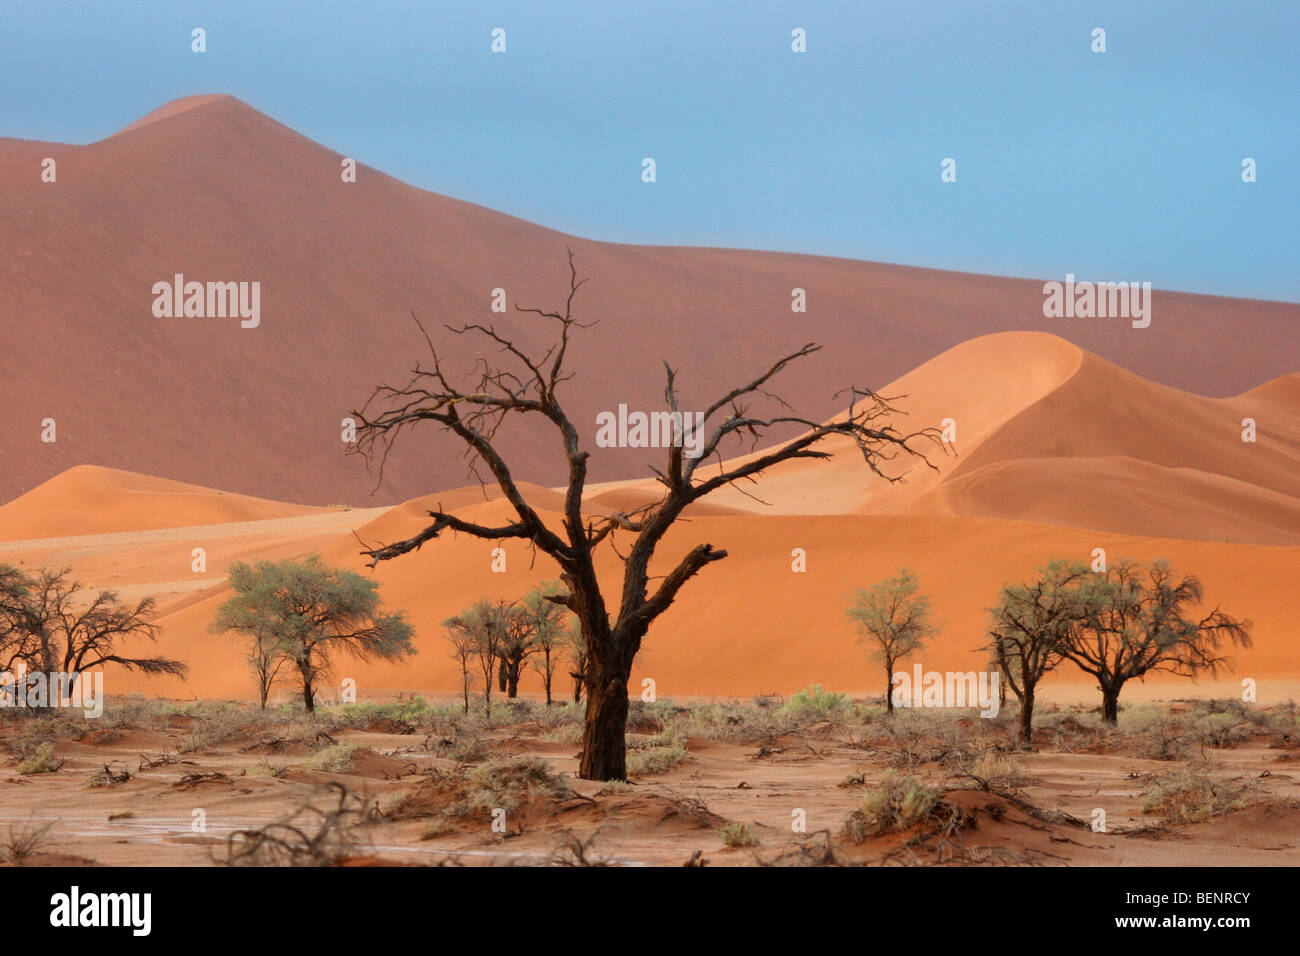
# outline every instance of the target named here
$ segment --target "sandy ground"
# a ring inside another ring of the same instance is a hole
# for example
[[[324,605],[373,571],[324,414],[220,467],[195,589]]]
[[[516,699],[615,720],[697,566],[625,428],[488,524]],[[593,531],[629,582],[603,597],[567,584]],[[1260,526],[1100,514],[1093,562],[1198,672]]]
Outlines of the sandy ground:
[[[11,761],[0,770],[0,844],[7,831],[54,820],[47,841],[29,862],[123,865],[208,865],[223,854],[231,833],[265,826],[291,814],[306,802],[330,805],[326,783],[341,783],[379,816],[357,826],[353,862],[494,864],[550,862],[568,833],[584,844],[592,857],[626,865],[682,865],[698,852],[709,865],[810,862],[828,844],[840,862],[930,865],[949,862],[1048,865],[1300,865],[1300,775],[1295,770],[1296,740],[1265,734],[1191,755],[1216,781],[1250,791],[1245,805],[1197,823],[1168,825],[1140,810],[1141,797],[1153,778],[1181,764],[1120,753],[1062,752],[1043,737],[1036,753],[1014,755],[1027,781],[1007,796],[981,791],[940,763],[919,762],[914,772],[940,789],[966,822],[954,836],[906,846],[926,834],[924,824],[856,842],[844,836],[845,820],[898,760],[880,741],[861,729],[818,720],[760,743],[688,738],[686,759],[665,774],[633,776],[631,785],[606,794],[601,784],[576,780],[575,747],[541,732],[536,722],[504,723],[483,733],[476,762],[513,755],[540,755],[571,792],[506,814],[506,833],[494,833],[486,813],[451,821],[437,837],[426,838],[433,814],[416,799],[437,776],[459,766],[439,749],[438,734],[347,730],[332,735],[339,744],[363,746],[344,774],[309,769],[311,756],[329,741],[292,742],[269,754],[266,743],[278,730],[211,743],[198,742],[201,721],[176,713],[160,729],[95,730],[81,741],[59,740],[57,773],[20,774]],[[747,824],[757,846],[727,847],[720,832],[730,823]],[[121,783],[93,782],[105,766],[131,774]],[[1088,827],[1097,808],[1105,809],[1107,833]],[[792,832],[792,814],[803,810],[807,832]],[[3,726],[11,737],[22,729],[20,720]],[[201,810],[205,829],[196,833],[194,821]],[[171,762],[149,768],[164,753]]]

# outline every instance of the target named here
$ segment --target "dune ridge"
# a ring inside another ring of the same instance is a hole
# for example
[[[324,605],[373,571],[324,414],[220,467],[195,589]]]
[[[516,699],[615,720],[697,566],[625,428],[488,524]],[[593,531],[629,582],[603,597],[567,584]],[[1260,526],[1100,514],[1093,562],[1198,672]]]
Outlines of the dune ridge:
[[[329,509],[255,498],[111,468],[85,465],[74,467],[0,507],[0,541],[123,532],[281,518],[321,513]]]
[[[807,418],[827,418],[837,410],[836,390],[852,385],[880,387],[958,343],[1000,330],[1048,331],[1152,381],[1222,397],[1296,371],[1297,305],[1156,291],[1150,329],[1100,321],[1044,320],[1042,282],[776,252],[612,244],[571,236],[486,208],[411,187],[361,162],[357,183],[340,182],[340,150],[318,144],[233,97],[211,94],[174,101],[99,142],[82,145],[0,143],[0,255],[8,270],[0,326],[25,332],[39,315],[41,335],[14,335],[22,346],[1,352],[0,499],[8,499],[78,464],[105,465],[265,498],[313,503],[392,504],[467,481],[455,445],[432,436],[398,448],[376,495],[373,476],[344,453],[340,422],[381,381],[399,381],[424,350],[411,310],[435,326],[490,318],[527,349],[542,348],[551,330],[524,315],[488,312],[492,288],[507,288],[509,304],[550,306],[564,298],[568,247],[589,280],[577,303],[583,317],[601,320],[575,340],[566,403],[579,424],[620,403],[650,409],[662,407],[662,358],[677,365],[685,403],[696,405],[810,340],[826,347],[780,382],[779,392]],[[220,319],[155,319],[151,286],[178,273],[197,281],[258,281],[264,321],[256,330]],[[563,480],[563,459],[553,436],[518,428],[501,436],[529,480],[546,486]],[[605,482],[643,475],[654,456],[627,448],[593,458],[593,478]],[[469,368],[478,345],[444,335],[443,347],[459,368]],[[46,445],[32,424],[50,416],[59,422],[59,442]],[[58,161],[58,184],[40,182],[40,158]],[[791,288],[807,290],[808,313],[791,313]],[[1284,380],[1262,398],[1292,389]]]

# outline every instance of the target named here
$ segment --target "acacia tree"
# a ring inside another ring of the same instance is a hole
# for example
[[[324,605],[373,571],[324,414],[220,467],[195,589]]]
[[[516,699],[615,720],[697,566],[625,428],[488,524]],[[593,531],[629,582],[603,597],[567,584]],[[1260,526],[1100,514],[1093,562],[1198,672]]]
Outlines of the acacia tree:
[[[888,714],[894,711],[892,688],[894,669],[897,662],[918,650],[940,630],[932,619],[932,607],[929,597],[919,593],[919,583],[915,573],[905,567],[894,577],[885,579],[866,589],[860,589],[851,597],[846,616],[860,631],[859,642],[867,646],[872,658],[883,664],[886,675],[885,695]]]
[[[1032,724],[1037,687],[1042,677],[1061,663],[1067,642],[1078,627],[1083,615],[1082,587],[1090,573],[1085,564],[1055,559],[1042,568],[1036,581],[1003,585],[996,605],[990,610],[989,651],[1001,673],[1003,683],[1009,686],[1020,703],[1019,728],[1021,741],[1028,746],[1032,741]]]
[[[861,388],[846,389],[848,410],[828,423],[798,417],[781,401],[773,414],[751,412],[748,402],[773,398],[766,386],[789,365],[819,350],[811,343],[781,358],[755,377],[726,391],[697,416],[681,416],[675,370],[665,361],[665,400],[676,429],[662,469],[654,468],[662,496],[630,512],[590,517],[582,509],[590,457],[579,429],[561,403],[560,388],[574,374],[566,366],[572,333],[590,325],[575,318],[572,305],[581,286],[570,250],[568,296],[562,311],[514,307],[555,325],[555,339],[543,352],[531,354],[494,326],[477,323],[445,327],[453,335],[475,337],[500,351],[500,366],[480,358],[467,382],[452,372],[417,317],[430,354],[428,366],[417,363],[405,386],[377,386],[362,409],[350,413],[359,423],[355,450],[376,465],[382,482],[383,463],[396,440],[411,427],[430,422],[463,442],[472,469],[484,465],[514,512],[504,525],[485,525],[439,509],[429,510],[430,524],[415,536],[364,550],[374,564],[410,553],[449,530],[488,540],[521,539],[550,557],[559,567],[568,594],[552,598],[572,611],[580,625],[588,659],[581,672],[587,697],[579,773],[584,780],[626,779],[625,727],[629,708],[628,685],[633,662],[652,623],[670,607],[685,584],[705,567],[728,556],[726,551],[704,542],[693,547],[651,586],[650,564],[666,533],[689,506],[718,490],[756,477],[782,461],[831,457],[817,446],[836,435],[853,440],[867,468],[890,481],[902,479],[881,470],[899,455],[926,457],[910,443],[923,438],[943,448],[936,428],[903,435],[886,420],[895,410],[883,396]],[[552,426],[569,468],[561,523],[553,525],[527,500],[495,439],[502,422],[514,418],[538,419]],[[596,549],[618,531],[632,536],[622,558],[622,586],[618,606],[610,612],[596,570]],[[733,439],[748,438],[752,449],[774,429],[799,435],[730,463],[720,453]],[[685,447],[698,448],[699,455],[687,456]]]
[[[1085,590],[1086,598],[1080,625],[1062,647],[1063,655],[1096,680],[1102,694],[1102,721],[1117,724],[1119,695],[1129,679],[1143,679],[1148,672],[1161,671],[1192,678],[1231,666],[1231,658],[1219,652],[1225,641],[1245,648],[1251,647],[1250,621],[1233,618],[1216,607],[1204,617],[1187,616],[1189,609],[1203,602],[1203,586],[1194,575],[1177,576],[1165,561],[1156,561],[1144,568],[1130,561],[1121,561],[1094,575]]]
[[[581,700],[584,687],[584,676],[588,661],[588,653],[586,641],[582,633],[581,624],[577,618],[573,618],[565,629],[562,636],[563,645],[570,658],[572,669],[568,674],[573,680],[573,703],[578,704]]]
[[[302,560],[260,561],[253,567],[244,562],[233,562],[226,572],[234,593],[218,610],[210,627],[214,632],[243,631],[259,642],[270,641],[299,673],[305,710],[313,713],[319,680],[328,672],[336,655],[344,652],[364,662],[374,659],[398,660],[415,653],[411,640],[414,631],[401,612],[381,614],[377,582],[349,570],[328,566],[315,553]]]
[[[103,590],[90,596],[72,576],[70,568],[55,572],[45,568],[32,575],[7,565],[0,565],[0,656],[5,657],[5,669],[12,673],[20,666],[28,672],[28,681],[41,680],[36,675],[67,674],[66,689],[72,692],[82,672],[111,663],[143,674],[184,676],[188,668],[182,662],[160,656],[135,657],[126,655],[121,643],[137,639],[156,640],[159,632],[153,620],[156,604],[150,596],[133,605],[123,603],[115,590]]]
[[[463,642],[479,667],[484,684],[485,714],[491,718],[491,694],[494,671],[498,664],[507,633],[509,606],[506,602],[481,599],[454,616],[445,620],[442,625],[454,636],[453,640]]]
[[[258,689],[260,710],[265,710],[271,689],[279,678],[280,671],[289,663],[285,649],[278,639],[268,631],[264,624],[254,622],[246,659],[255,679]]]
[[[470,689],[473,679],[470,669],[475,657],[475,642],[473,637],[460,628],[451,626],[445,620],[446,636],[452,646],[451,657],[460,666],[464,714],[468,715],[470,708]]]
[[[543,679],[546,706],[551,707],[553,680],[565,645],[564,637],[566,612],[563,606],[548,599],[548,595],[563,595],[563,584],[553,581],[543,581],[520,600],[520,611],[527,618],[531,631],[534,650],[533,667]]]
[[[532,621],[518,604],[510,603],[503,606],[502,615],[504,626],[504,636],[499,653],[498,688],[512,700],[517,698],[519,681],[524,665],[536,651]]]
[[[25,609],[31,593],[31,579],[23,571],[10,565],[0,564],[0,673],[13,674],[20,666],[26,666],[26,658],[31,642]]]

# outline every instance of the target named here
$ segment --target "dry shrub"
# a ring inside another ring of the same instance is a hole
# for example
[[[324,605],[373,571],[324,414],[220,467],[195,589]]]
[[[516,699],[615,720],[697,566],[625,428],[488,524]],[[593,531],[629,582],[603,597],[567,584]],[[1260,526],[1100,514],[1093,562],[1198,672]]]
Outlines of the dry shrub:
[[[941,796],[939,792],[912,775],[888,771],[876,786],[865,794],[859,808],[851,813],[845,825],[845,838],[851,842],[860,842],[869,837],[892,831],[903,831],[929,818],[941,804]]]
[[[759,845],[761,841],[749,824],[733,821],[714,831],[726,846],[737,848],[755,847]]]
[[[551,768],[548,762],[539,757],[528,755],[495,759],[477,767],[468,775],[465,794],[452,812],[459,817],[473,816],[500,808],[510,812],[517,811],[537,801],[552,801],[569,797],[574,793]]]
[[[1153,779],[1141,798],[1140,811],[1144,816],[1149,814],[1159,817],[1165,824],[1186,824],[1199,822],[1224,813],[1243,808],[1248,805],[1249,788],[1226,782],[1215,781],[1206,770],[1188,765]]]
[[[627,757],[627,769],[629,774],[635,776],[647,776],[665,773],[679,765],[689,754],[682,741],[672,732],[665,732],[651,736],[628,735],[627,742],[629,750]]]
[[[359,744],[336,744],[321,749],[305,761],[304,766],[309,769],[324,772],[346,774],[352,772],[354,763],[359,755],[369,751],[369,747]]]
[[[496,809],[504,810],[518,822],[519,816],[542,805],[570,799],[577,796],[543,758],[527,755],[495,759],[473,768],[460,767],[449,771],[435,770],[409,791],[386,800],[381,815],[390,820],[430,818],[452,821],[474,818],[487,820]]]
[[[50,841],[50,833],[57,821],[51,820],[42,823],[30,818],[21,824],[10,824],[4,836],[0,838],[0,863],[23,867],[29,858],[38,854]]]
[[[64,762],[54,756],[54,743],[49,741],[36,744],[28,749],[25,745],[23,749],[27,751],[20,761],[18,767],[19,773],[26,775],[57,772]]]
[[[351,793],[341,784],[332,782],[288,817],[263,827],[240,830],[231,834],[222,850],[216,854],[216,862],[226,865],[281,866],[338,866],[356,853],[359,842],[355,829],[371,817],[366,800]]]
[[[549,861],[552,866],[575,867],[609,867],[617,864],[606,854],[598,850],[595,844],[599,833],[593,833],[583,840],[569,830],[561,830],[556,847],[553,850]]]
[[[1015,793],[1030,783],[1030,779],[1019,762],[1012,757],[994,750],[985,750],[971,758],[963,757],[954,761],[955,771],[953,775],[963,782],[974,782],[979,790],[996,793]]]

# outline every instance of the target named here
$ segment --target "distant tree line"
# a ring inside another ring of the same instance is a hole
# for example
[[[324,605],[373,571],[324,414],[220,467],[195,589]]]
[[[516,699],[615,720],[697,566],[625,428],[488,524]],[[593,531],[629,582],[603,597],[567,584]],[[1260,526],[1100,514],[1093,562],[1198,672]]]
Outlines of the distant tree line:
[[[1081,562],[1059,559],[1048,562],[1031,581],[1004,584],[990,613],[985,652],[1019,703],[1020,740],[1031,743],[1033,717],[1040,681],[1061,665],[1069,662],[1095,680],[1101,695],[1101,717],[1107,724],[1117,724],[1119,696],[1127,683],[1157,671],[1192,678],[1231,667],[1228,646],[1251,647],[1251,621],[1232,617],[1217,606],[1202,616],[1194,612],[1204,601],[1203,585],[1195,575],[1177,573],[1162,559],[1145,565],[1124,559],[1098,572]],[[897,575],[851,595],[846,614],[873,658],[885,667],[887,709],[892,710],[891,680],[897,662],[920,649],[938,633],[929,598],[921,592],[915,574],[905,568]]]

